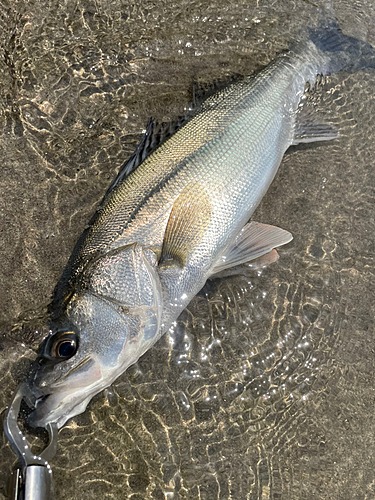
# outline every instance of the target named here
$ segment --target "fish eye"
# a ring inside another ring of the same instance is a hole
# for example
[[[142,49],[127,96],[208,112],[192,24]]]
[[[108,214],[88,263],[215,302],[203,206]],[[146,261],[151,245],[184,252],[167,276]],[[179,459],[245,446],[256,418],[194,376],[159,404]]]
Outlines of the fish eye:
[[[69,359],[76,354],[78,346],[78,341],[77,336],[74,332],[70,331],[63,332],[59,332],[57,333],[49,339],[47,352],[49,357],[61,360]]]

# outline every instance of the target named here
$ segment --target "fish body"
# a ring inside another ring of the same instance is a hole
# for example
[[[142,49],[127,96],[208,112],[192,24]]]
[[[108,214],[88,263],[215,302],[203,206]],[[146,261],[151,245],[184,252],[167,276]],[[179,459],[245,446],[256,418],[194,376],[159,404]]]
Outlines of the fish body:
[[[256,76],[231,85],[206,100],[192,118],[173,135],[148,156],[128,176],[120,175],[103,201],[97,213],[79,240],[56,290],[51,319],[51,333],[42,346],[38,360],[29,378],[30,393],[36,407],[29,419],[33,425],[42,426],[55,421],[60,428],[71,417],[84,411],[92,397],[110,384],[156,342],[167,331],[210,276],[225,269],[265,255],[275,260],[274,248],[291,240],[291,234],[281,229],[248,221],[274,178],[286,150],[294,143],[333,139],[337,134],[331,127],[314,123],[309,115],[297,112],[307,81],[314,82],[317,74],[348,67],[348,62],[338,49],[349,37],[340,34],[339,41],[309,40],[280,56]]]

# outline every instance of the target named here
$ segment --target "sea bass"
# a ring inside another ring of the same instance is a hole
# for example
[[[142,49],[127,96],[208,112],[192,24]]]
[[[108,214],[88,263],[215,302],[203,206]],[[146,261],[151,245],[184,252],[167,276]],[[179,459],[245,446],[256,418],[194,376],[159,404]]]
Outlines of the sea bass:
[[[318,74],[328,74],[342,70],[353,71],[369,66],[374,67],[374,51],[368,44],[343,35],[332,22],[328,27],[311,32],[308,40],[295,45],[258,74],[231,85],[208,98],[179,130],[151,152],[147,152],[155,137],[155,126],[151,125],[140,147],[122,170],[106,195],[96,214],[79,240],[56,289],[51,308],[50,334],[44,341],[28,381],[29,397],[35,407],[28,420],[33,426],[45,426],[54,421],[60,428],[70,418],[84,411],[91,398],[109,385],[152,346],[170,327],[209,278],[221,271],[261,257],[271,262],[277,258],[276,248],[292,240],[290,232],[272,226],[248,221],[273,180],[285,152],[292,144],[333,139],[338,135],[332,127],[315,122],[313,117],[298,107],[307,82],[314,83]]]

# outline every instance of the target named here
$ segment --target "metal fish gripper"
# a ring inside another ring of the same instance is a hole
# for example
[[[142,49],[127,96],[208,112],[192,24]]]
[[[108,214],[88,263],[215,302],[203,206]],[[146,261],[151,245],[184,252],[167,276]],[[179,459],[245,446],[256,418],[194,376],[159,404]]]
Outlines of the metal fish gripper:
[[[32,452],[31,447],[26,438],[22,433],[18,425],[17,421],[20,410],[21,402],[27,394],[27,389],[26,384],[21,384],[15,394],[6,414],[4,422],[4,430],[7,437],[13,450],[19,459],[19,463],[13,473],[12,484],[12,500],[53,500],[53,489],[52,470],[49,461],[54,457],[57,447],[58,427],[54,424],[47,424],[46,429],[49,435],[49,442],[46,448],[38,456]]]

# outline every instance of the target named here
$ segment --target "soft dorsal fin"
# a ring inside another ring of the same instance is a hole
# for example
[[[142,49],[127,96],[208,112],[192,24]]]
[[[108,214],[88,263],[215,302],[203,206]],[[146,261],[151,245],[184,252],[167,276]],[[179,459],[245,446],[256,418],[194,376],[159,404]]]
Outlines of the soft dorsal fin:
[[[205,103],[209,102],[210,98],[214,97],[215,98],[225,97],[225,92],[226,90],[230,91],[231,86],[243,80],[243,76],[239,74],[235,74],[230,76],[214,80],[210,83],[200,82],[193,85],[193,100],[191,105],[189,109],[194,112],[199,110],[205,106]],[[224,94],[221,97],[220,94]]]

